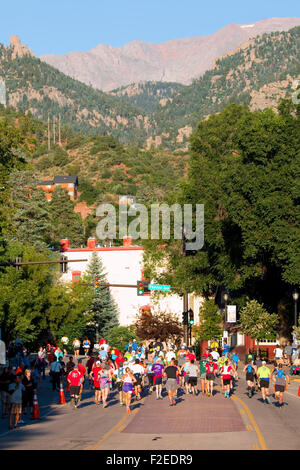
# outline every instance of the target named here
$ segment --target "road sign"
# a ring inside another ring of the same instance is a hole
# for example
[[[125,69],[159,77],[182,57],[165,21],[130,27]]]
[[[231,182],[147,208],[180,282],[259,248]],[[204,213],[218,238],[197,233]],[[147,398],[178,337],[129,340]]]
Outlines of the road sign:
[[[149,290],[158,291],[170,291],[171,287],[170,285],[160,285],[152,284],[148,284],[148,288]]]

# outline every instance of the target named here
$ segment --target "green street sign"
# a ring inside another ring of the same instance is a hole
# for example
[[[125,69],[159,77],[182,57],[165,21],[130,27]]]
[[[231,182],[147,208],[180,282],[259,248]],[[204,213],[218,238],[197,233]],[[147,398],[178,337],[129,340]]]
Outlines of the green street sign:
[[[152,284],[148,284],[148,289],[154,291],[169,291],[171,290],[171,286],[169,285],[160,285]]]

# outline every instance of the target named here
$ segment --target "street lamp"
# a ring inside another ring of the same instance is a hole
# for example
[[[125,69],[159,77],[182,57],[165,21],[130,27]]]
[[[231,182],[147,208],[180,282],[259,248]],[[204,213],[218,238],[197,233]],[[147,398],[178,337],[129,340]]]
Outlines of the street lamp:
[[[292,294],[294,301],[294,324],[297,328],[297,303],[299,296],[299,292],[295,289]]]

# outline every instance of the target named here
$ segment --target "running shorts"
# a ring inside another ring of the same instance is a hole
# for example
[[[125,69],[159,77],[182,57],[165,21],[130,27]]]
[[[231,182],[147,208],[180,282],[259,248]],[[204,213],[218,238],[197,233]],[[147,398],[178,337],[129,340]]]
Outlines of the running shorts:
[[[275,383],[275,392],[279,392],[283,393],[285,389],[285,386],[283,385],[276,385]]]
[[[211,381],[213,381],[215,377],[213,373],[207,373],[206,376],[206,380]]]
[[[80,392],[80,386],[70,386],[70,396],[76,395],[74,396],[79,396]]]
[[[260,387],[263,388],[269,388],[269,380],[261,379],[260,380]]]
[[[121,382],[117,382],[117,388],[118,392],[122,392],[123,388],[122,382],[120,381]]]
[[[172,378],[168,378],[170,379],[167,379],[166,386],[166,390],[169,391],[176,391],[177,389],[177,383],[176,379]]]
[[[252,373],[246,373],[246,381],[249,381],[254,382],[254,374]]]
[[[149,373],[148,376],[149,386],[153,386],[153,381],[154,375],[153,373]]]
[[[197,386],[197,377],[189,377],[188,383],[192,386]]]
[[[141,385],[142,381],[142,375],[140,374],[134,374],[134,376],[136,379],[135,386]]]
[[[162,377],[160,376],[158,376],[155,381],[154,385],[161,385],[162,383]]]
[[[184,383],[187,384],[189,383],[189,375],[187,374],[185,375],[184,376]]]
[[[230,385],[230,383],[232,379],[223,379],[223,385],[226,385],[224,386],[229,385]]]
[[[132,383],[126,382],[123,385],[123,392],[128,393],[128,392],[132,392],[133,388],[133,387]]]

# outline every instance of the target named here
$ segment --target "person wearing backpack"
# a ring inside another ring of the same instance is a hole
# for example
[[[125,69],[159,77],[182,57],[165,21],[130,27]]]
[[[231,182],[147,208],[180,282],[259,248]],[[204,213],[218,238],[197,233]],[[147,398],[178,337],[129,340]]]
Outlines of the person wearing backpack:
[[[230,390],[232,377],[234,373],[234,369],[232,365],[229,363],[228,358],[226,358],[225,363],[221,370],[222,379],[225,390],[224,394],[225,398],[229,398],[230,396]]]
[[[247,391],[249,399],[250,398],[254,395],[255,387],[255,379],[257,372],[257,368],[253,363],[251,358],[248,358],[248,364],[244,367],[243,372],[246,373]]]
[[[273,382],[275,386],[275,396],[278,400],[278,405],[280,408],[283,407],[283,395],[285,390],[285,386],[286,382],[290,385],[289,375],[283,370],[282,365],[283,364],[278,364],[277,368],[274,368],[271,375]]]

